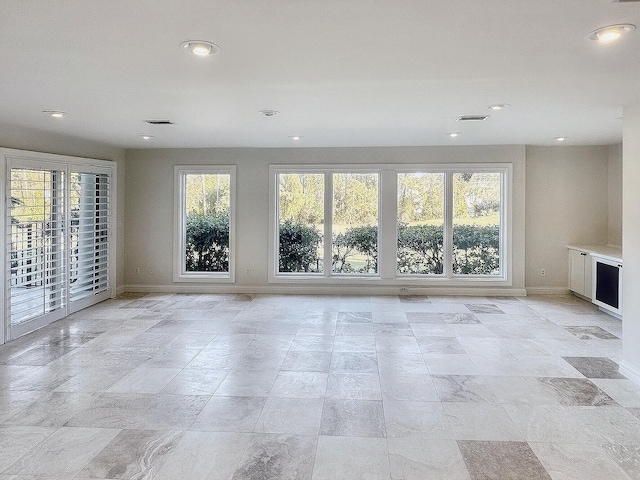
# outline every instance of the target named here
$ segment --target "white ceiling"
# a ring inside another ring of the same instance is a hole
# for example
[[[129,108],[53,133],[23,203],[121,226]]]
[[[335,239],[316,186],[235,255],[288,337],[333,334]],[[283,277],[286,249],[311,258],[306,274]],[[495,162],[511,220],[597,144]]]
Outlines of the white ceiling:
[[[167,147],[236,147],[371,146],[475,144],[553,144],[553,137],[568,136],[567,144],[609,144],[621,141],[623,105],[640,101],[640,4],[593,0],[57,0],[0,0],[0,122],[91,139],[126,148]],[[601,45],[587,38],[595,28],[616,23],[635,23],[639,28],[615,44]],[[221,46],[220,54],[202,59],[180,49],[180,42],[193,39],[209,40]],[[488,120],[478,123],[456,123],[457,116],[466,114],[491,114]],[[70,112],[63,120],[53,120],[41,112],[48,109]],[[169,119],[176,126],[147,126],[144,119]],[[511,108],[498,112],[488,111],[491,103],[510,103]],[[278,109],[279,115],[268,119],[256,113],[263,109]],[[155,137],[146,143],[137,136],[145,132]],[[462,133],[455,141],[445,135],[454,130]],[[292,134],[304,136],[298,143],[289,139]]]

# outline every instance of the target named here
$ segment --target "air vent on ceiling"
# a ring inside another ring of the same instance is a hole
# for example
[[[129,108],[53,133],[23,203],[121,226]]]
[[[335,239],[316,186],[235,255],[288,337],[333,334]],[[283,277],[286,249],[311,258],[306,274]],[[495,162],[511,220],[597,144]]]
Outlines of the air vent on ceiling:
[[[613,3],[636,3],[640,2],[640,0],[613,0]]]
[[[462,115],[457,118],[457,121],[483,121],[490,117],[488,116],[490,115]]]
[[[174,123],[168,120],[145,120],[145,122],[151,125],[174,125]]]

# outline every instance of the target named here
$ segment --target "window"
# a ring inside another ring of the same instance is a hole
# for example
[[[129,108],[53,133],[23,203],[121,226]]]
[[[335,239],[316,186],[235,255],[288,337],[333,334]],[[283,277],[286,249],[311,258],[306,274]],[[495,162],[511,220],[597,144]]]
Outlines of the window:
[[[395,282],[448,282],[452,284],[467,284],[474,281],[504,285],[509,283],[509,220],[511,164],[479,164],[450,164],[362,166],[347,169],[339,166],[297,167],[271,166],[273,231],[271,245],[274,256],[271,261],[270,282],[289,282],[301,277],[319,282],[340,279],[351,282],[369,279],[388,284]]]
[[[461,173],[452,173],[453,195],[453,233],[451,254],[452,258],[452,273],[458,275],[500,275],[501,184],[501,173],[493,172],[477,172],[469,171]]]
[[[397,173],[397,214],[398,218],[397,233],[397,273],[402,274],[421,274],[442,275],[444,271],[444,245],[445,177],[443,173]]]
[[[201,166],[199,167],[176,167],[176,210],[177,236],[174,252],[174,281],[210,281],[216,279],[223,281],[234,281],[234,210],[235,166]]]
[[[277,197],[275,203],[277,259],[273,264],[278,275],[297,274],[319,277],[342,276],[360,276],[374,274],[378,272],[378,173],[351,170],[344,172],[328,172],[306,171],[301,170],[275,172]]]
[[[324,175],[311,173],[284,173],[279,175],[278,188],[278,229],[279,233],[278,272],[283,273],[322,273],[324,269],[324,233],[322,227],[324,223]]]
[[[378,173],[333,173],[332,234],[332,272],[338,274],[373,274],[378,273]]]

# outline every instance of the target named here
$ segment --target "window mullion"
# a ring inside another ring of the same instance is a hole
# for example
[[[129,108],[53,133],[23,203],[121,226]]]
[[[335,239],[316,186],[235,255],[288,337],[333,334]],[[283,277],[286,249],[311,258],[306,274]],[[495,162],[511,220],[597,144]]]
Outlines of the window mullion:
[[[397,172],[394,170],[384,170],[380,172],[379,195],[378,242],[378,264],[380,277],[384,279],[394,279],[397,275],[397,204]]]
[[[329,278],[332,274],[332,254],[333,256],[332,249],[333,244],[332,240],[333,224],[333,174],[330,172],[325,172],[324,177],[324,238],[323,267],[324,276]]]
[[[453,277],[453,254],[452,256],[453,248],[453,172],[449,171],[445,171],[444,220],[443,243],[443,255],[444,277]]]

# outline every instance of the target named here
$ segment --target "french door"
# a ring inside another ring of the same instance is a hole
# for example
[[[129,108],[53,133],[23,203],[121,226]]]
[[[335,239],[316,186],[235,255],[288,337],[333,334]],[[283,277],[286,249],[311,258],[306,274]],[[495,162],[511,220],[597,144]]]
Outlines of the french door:
[[[9,340],[112,296],[111,265],[112,261],[111,248],[111,167],[104,165],[85,165],[70,157],[46,156],[39,158],[13,151],[3,154],[6,169],[5,196],[5,222],[4,295],[5,338]]]

